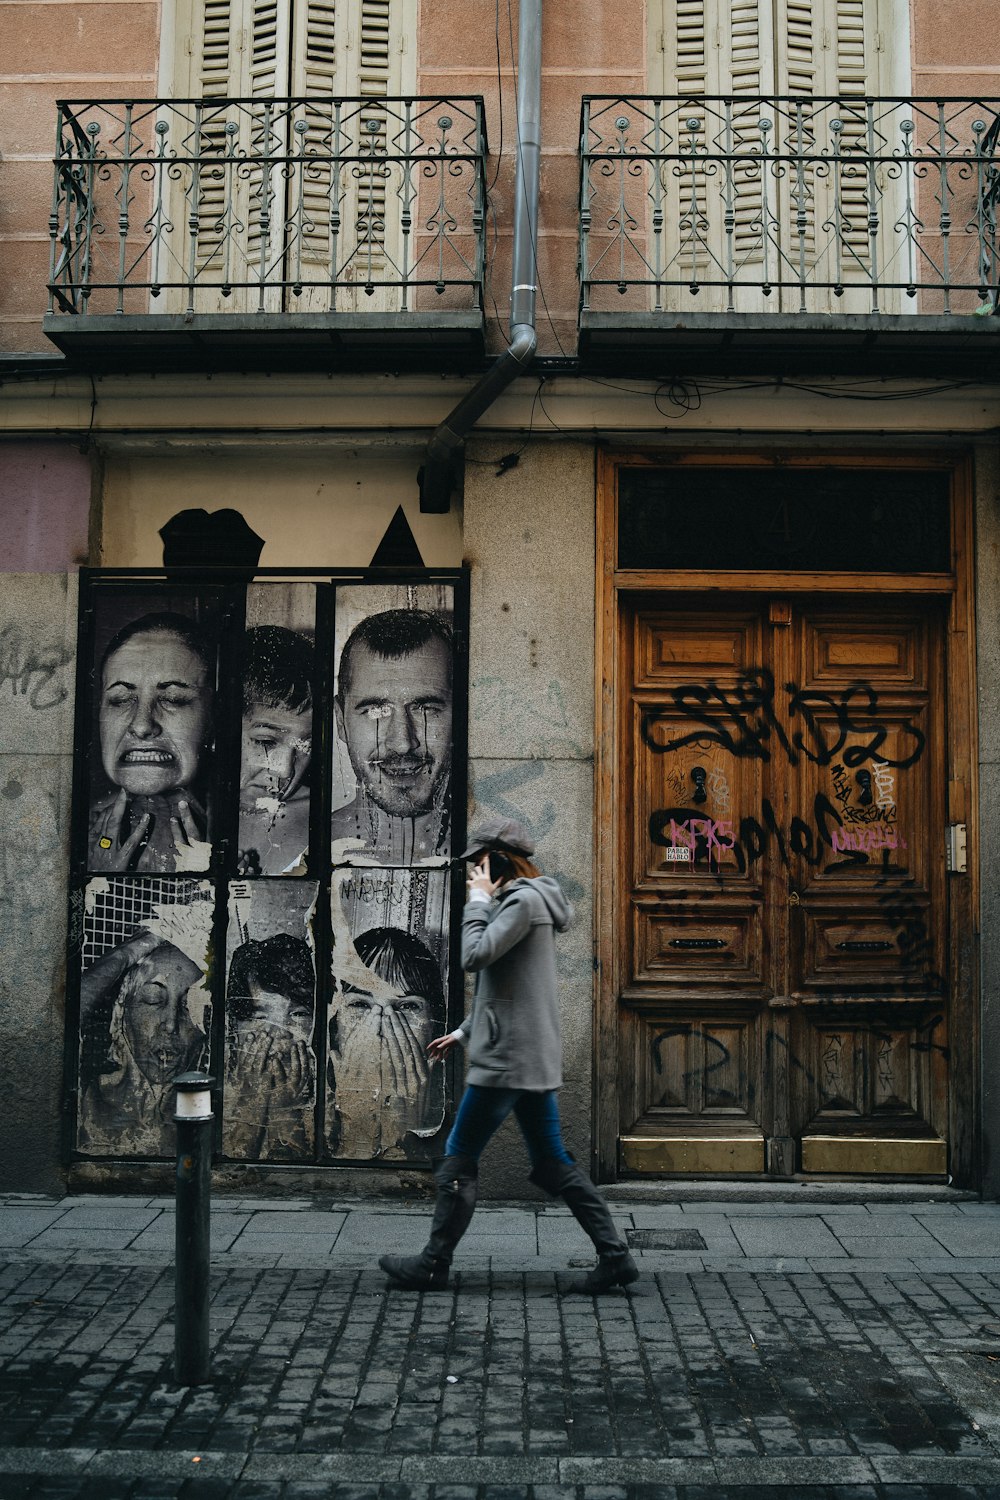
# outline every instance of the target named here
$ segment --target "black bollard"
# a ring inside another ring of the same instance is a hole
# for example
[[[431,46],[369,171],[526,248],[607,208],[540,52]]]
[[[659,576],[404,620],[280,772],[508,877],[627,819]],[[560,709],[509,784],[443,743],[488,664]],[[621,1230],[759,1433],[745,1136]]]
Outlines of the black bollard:
[[[176,1091],[174,1119],[177,1127],[175,1258],[175,1378],[179,1385],[195,1385],[209,1381],[210,1178],[213,1118],[210,1088],[216,1080],[205,1073],[191,1072],[176,1077],[173,1085]]]

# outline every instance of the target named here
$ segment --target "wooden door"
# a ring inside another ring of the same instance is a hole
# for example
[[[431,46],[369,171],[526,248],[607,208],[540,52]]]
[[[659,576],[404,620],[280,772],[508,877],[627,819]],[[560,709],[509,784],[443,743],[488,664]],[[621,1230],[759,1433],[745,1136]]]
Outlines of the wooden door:
[[[944,615],[937,602],[910,598],[713,596],[673,596],[629,603],[622,622],[619,768],[624,784],[622,842],[627,862],[620,916],[624,958],[619,1006],[619,1165],[631,1171],[903,1173],[938,1174],[946,1171],[947,1047]]]

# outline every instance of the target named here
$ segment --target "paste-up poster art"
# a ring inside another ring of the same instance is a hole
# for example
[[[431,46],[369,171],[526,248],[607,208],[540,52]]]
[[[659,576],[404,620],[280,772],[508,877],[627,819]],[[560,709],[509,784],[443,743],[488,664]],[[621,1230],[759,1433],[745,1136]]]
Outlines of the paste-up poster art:
[[[464,762],[454,743],[455,687],[459,683],[459,722],[463,724],[467,589],[461,570],[371,573],[295,571],[216,579],[189,575],[83,577],[81,584],[79,795],[74,799],[72,921],[81,941],[79,1029],[68,1041],[79,1062],[75,1150],[93,1159],[171,1158],[176,1144],[172,1082],[179,1072],[210,1067],[222,1155],[226,1160],[262,1164],[427,1163],[440,1153],[446,1128],[448,1070],[427,1064],[427,1043],[448,1028],[452,904],[461,870],[454,869],[454,787],[464,803]]]
[[[451,772],[453,753],[453,589],[447,585],[377,585],[341,586],[337,591],[335,644],[336,682],[332,791],[334,859],[385,866],[402,866],[446,860],[451,852]]]
[[[81,1151],[126,1157],[171,1155],[175,1148],[172,1080],[183,1072],[208,1066],[211,1005],[209,982],[214,893],[210,884],[191,879],[93,877],[85,888],[80,999],[80,1084],[77,1144]]]
[[[87,865],[94,872],[203,872],[209,868],[213,831],[210,792],[214,743],[214,715],[218,651],[214,630],[198,616],[207,610],[189,596],[106,596],[99,601],[96,620]]]
[[[244,1160],[312,1160],[315,1137],[316,1080],[315,1030],[316,988],[312,930],[318,888],[313,882],[237,881],[230,888],[227,952],[225,1089],[223,1143],[225,1155]]]
[[[334,871],[331,905],[333,991],[329,1009],[327,1128],[329,1150],[334,1157],[350,1160],[430,1160],[444,1121],[445,1103],[444,1068],[428,1066],[426,1044],[445,1027],[448,962],[449,877],[445,870],[400,870],[340,867]]]
[[[314,585],[273,583],[248,588],[242,681],[242,729],[239,804],[239,873],[244,876],[305,874],[307,867],[311,803],[316,601]]]

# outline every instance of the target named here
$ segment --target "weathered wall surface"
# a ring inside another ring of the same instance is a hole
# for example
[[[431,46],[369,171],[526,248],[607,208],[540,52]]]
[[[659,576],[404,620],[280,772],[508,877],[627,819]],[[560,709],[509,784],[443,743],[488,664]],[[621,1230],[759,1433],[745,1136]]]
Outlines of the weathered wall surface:
[[[461,513],[455,506],[448,515],[420,515],[416,474],[426,446],[379,446],[315,440],[303,443],[264,446],[250,441],[185,451],[165,446],[149,451],[111,449],[105,455],[101,563],[106,566],[149,566],[159,564],[163,552],[158,530],[175,513],[189,507],[237,509],[265,541],[261,566],[351,567],[368,565],[398,506],[402,506],[426,566],[459,566],[462,556]]]
[[[68,5],[62,0],[0,0],[0,37],[4,38],[0,60],[0,238],[5,271],[0,280],[0,352],[53,351],[39,324],[46,306],[50,256],[48,226],[52,192],[52,165],[57,99],[144,98],[156,94],[160,20],[159,0],[94,0],[94,4]]]
[[[91,464],[75,445],[17,442],[0,445],[0,504],[5,522],[0,543],[0,1046],[5,1066],[5,1105],[0,1122],[0,1190],[46,1191],[59,1187],[65,987],[65,965],[77,601],[75,567],[87,559]]]
[[[74,663],[76,624],[76,579],[71,574],[4,574],[0,599],[0,933],[0,1047],[4,1056],[5,1098],[0,1123],[0,1190],[51,1191],[61,1185],[59,1136],[62,1096],[69,810],[72,761]]]
[[[614,7],[598,0],[579,0],[573,4],[547,4],[542,15],[541,148],[537,250],[538,277],[545,299],[539,302],[539,350],[544,353],[576,352],[578,286],[575,273],[579,203],[579,143],[582,94],[646,94],[646,0],[620,0]],[[443,6],[438,0],[421,0],[418,31],[418,93],[484,96],[490,154],[488,181],[498,172],[491,193],[496,225],[496,241],[491,227],[488,280],[498,313],[489,330],[497,350],[504,348],[511,279],[516,119],[517,6],[501,6],[499,29],[495,0],[463,0]]]
[[[493,441],[472,444],[466,480],[465,552],[472,569],[471,604],[469,741],[471,816],[512,815],[524,820],[536,836],[540,867],[559,878],[576,908],[574,925],[557,941],[564,1044],[564,1085],[560,1102],[568,1148],[585,1164],[590,1156],[593,978],[592,888],[593,884],[594,581],[594,454],[590,443],[530,444],[515,469],[498,478],[492,463],[511,446]],[[482,1162],[483,1191],[498,1196],[520,1196],[526,1191],[527,1157],[515,1125],[509,1123]]]
[[[933,97],[995,95],[997,74],[996,13],[992,0],[950,0],[943,6],[939,0],[910,0],[910,23],[913,78],[912,89],[915,94]]]
[[[994,874],[1000,864],[1000,566],[1000,455],[995,445],[981,446],[976,457],[976,519],[977,675],[979,722],[979,849],[970,846],[970,859],[978,858],[981,872],[981,1012],[983,1191],[989,1198],[1000,1198],[1000,1078],[996,1061],[1000,1058],[1000,884]]]
[[[87,562],[91,490],[91,463],[76,444],[13,441],[0,444],[0,500],[3,510],[3,533],[0,542],[0,572],[60,572]]]

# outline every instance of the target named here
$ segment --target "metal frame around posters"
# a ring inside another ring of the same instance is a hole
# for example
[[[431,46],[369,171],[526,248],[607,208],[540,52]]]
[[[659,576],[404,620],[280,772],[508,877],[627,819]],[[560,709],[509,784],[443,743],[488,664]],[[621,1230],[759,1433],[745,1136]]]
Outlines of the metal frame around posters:
[[[469,570],[465,569],[281,569],[254,572],[182,569],[81,569],[80,580],[66,1012],[64,1110],[64,1160],[114,1166],[161,1161],[172,1157],[173,1142],[158,1149],[114,1147],[85,1150],[80,1147],[83,948],[89,883],[96,878],[90,866],[92,772],[99,759],[96,665],[110,635],[107,619],[117,600],[140,599],[148,614],[177,608],[208,624],[217,642],[215,750],[208,789],[211,801],[210,856],[205,870],[116,873],[106,878],[134,887],[158,881],[157,895],[208,882],[212,892],[211,946],[202,982],[212,1004],[205,1061],[218,1081],[214,1150],[219,1161],[252,1162],[268,1169],[282,1165],[424,1167],[442,1139],[455,1099],[455,1063],[449,1058],[444,1087],[444,1124],[427,1142],[424,1156],[336,1155],[329,1148],[331,1121],[327,1118],[331,999],[334,991],[330,895],[334,874],[331,846],[333,760],[336,746],[334,649],[338,603],[346,604],[345,590],[363,588],[424,589],[438,585],[453,590],[453,685],[450,790],[450,856],[436,867],[445,886],[447,977],[444,996],[448,1025],[457,1025],[465,1009],[459,946],[459,918],[464,897],[462,865],[454,856],[464,846],[467,778]],[[315,585],[315,667],[307,871],[266,877],[269,884],[316,890],[311,938],[316,978],[313,1041],[315,1076],[311,1155],[227,1156],[224,1141],[227,1039],[226,990],[231,892],[244,878],[238,866],[243,671],[246,665],[247,588],[277,583]]]

